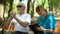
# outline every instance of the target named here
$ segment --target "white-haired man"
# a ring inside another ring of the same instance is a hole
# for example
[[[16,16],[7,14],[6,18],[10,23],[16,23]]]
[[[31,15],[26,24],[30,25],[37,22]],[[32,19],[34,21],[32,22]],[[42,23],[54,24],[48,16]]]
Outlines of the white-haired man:
[[[13,13],[12,15],[11,15],[13,19],[12,19],[10,23],[12,23],[14,26],[14,32],[11,34],[28,34],[29,29],[29,25],[31,21],[31,16],[28,14],[24,12],[25,8],[25,4],[21,3],[18,3],[17,7],[18,13],[18,14]]]

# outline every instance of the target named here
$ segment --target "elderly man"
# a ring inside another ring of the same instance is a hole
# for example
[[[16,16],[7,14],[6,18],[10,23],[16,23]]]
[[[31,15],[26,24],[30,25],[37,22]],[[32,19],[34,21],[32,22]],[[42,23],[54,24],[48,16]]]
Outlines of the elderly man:
[[[13,25],[14,25],[14,32],[11,34],[28,34],[29,29],[29,25],[31,21],[31,16],[28,14],[24,12],[25,8],[25,4],[21,3],[18,3],[17,7],[18,13],[19,14],[12,13],[11,17],[13,18],[10,23]]]

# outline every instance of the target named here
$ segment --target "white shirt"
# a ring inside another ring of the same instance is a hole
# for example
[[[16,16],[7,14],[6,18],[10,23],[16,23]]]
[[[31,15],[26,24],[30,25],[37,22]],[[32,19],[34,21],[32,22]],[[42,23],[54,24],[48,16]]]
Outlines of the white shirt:
[[[29,31],[29,25],[31,22],[31,16],[29,14],[25,13],[22,15],[18,14],[15,16],[23,22],[25,22],[30,23],[25,27],[22,26],[13,18],[11,22],[12,23],[16,24],[14,25],[14,27],[15,25],[14,30],[15,31],[27,32]]]

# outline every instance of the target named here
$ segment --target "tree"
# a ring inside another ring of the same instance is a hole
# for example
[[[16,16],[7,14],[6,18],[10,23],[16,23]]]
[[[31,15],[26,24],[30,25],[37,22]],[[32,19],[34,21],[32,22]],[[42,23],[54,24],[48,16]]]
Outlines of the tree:
[[[51,3],[55,9],[59,8],[60,0],[51,0]]]
[[[47,0],[42,0],[42,6],[44,6],[44,5],[46,1]]]
[[[49,11],[57,10],[58,7],[59,9],[60,0],[48,0],[49,4]],[[57,14],[57,11],[56,12]]]
[[[21,2],[23,0],[18,0]]]
[[[13,0],[10,0],[10,4],[8,14],[8,19],[10,16],[10,12],[12,11],[13,7]]]
[[[48,0],[49,4],[48,2],[49,6],[49,11],[52,11],[53,9],[53,7],[52,0]]]
[[[9,4],[9,0],[4,0],[4,13],[3,13],[3,16],[5,20],[5,17],[4,17],[5,12],[8,12],[8,9],[9,7],[8,7],[8,4]],[[8,7],[8,8],[7,7]]]
[[[32,6],[31,17],[32,19],[34,16],[34,6],[35,0],[32,2]]]
[[[27,13],[29,13],[30,8],[30,4],[31,0],[27,0]]]
[[[3,4],[4,4],[4,0],[0,0],[0,3]]]

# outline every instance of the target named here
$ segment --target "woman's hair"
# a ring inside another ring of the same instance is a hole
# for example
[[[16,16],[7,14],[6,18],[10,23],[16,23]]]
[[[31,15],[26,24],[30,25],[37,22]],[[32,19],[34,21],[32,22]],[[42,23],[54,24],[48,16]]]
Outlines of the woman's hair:
[[[36,8],[36,12],[43,10],[47,12],[46,8],[45,10],[43,6],[44,5],[38,5]]]

